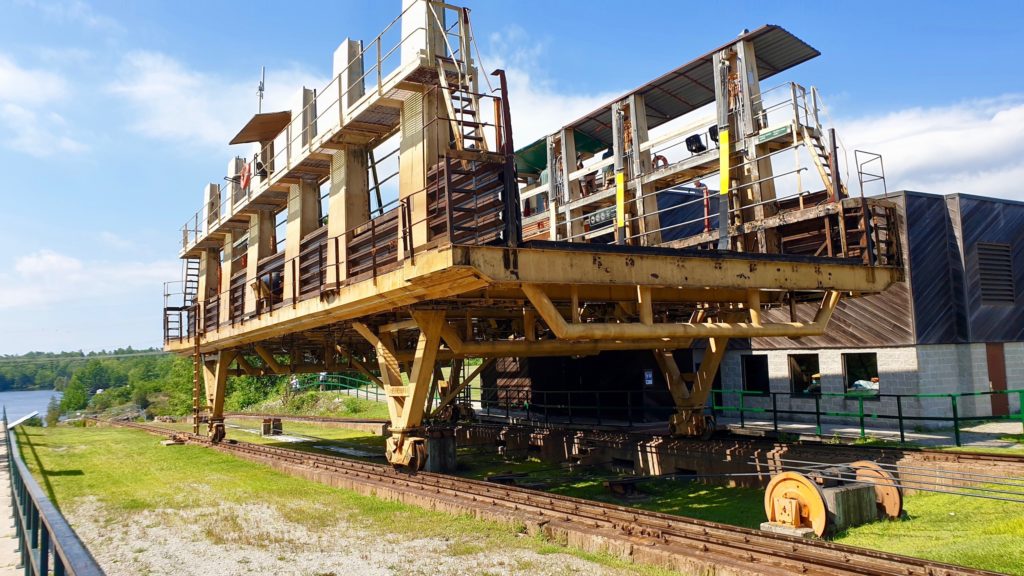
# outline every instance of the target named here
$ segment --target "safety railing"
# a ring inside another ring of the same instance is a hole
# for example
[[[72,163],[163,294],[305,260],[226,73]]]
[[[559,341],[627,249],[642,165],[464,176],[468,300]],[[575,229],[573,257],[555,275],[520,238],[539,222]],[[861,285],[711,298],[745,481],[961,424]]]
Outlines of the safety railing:
[[[640,422],[665,420],[675,412],[674,408],[655,401],[645,402],[647,391],[638,388],[628,389],[588,390],[583,389],[541,390],[522,388],[481,387],[479,392],[481,411],[488,416],[548,424],[554,422],[573,424],[632,424]]]
[[[184,281],[164,282],[164,305],[163,328],[165,342],[181,341],[192,336],[194,332],[194,315],[195,307],[188,302],[189,296],[184,292]]]
[[[242,319],[244,313],[246,282],[246,270],[241,270],[233,275],[229,282],[228,295],[230,308],[229,317],[232,323]]]
[[[816,89],[788,82],[764,90],[752,100],[763,106],[755,120],[758,144],[772,144],[755,157],[730,166],[740,171],[755,163],[772,163],[774,173],[731,188],[727,197],[707,188],[705,182],[719,180],[718,135],[713,117],[694,116],[639,145],[638,150],[651,156],[637,171],[633,148],[623,151],[621,160],[608,153],[580,160],[580,166],[563,177],[564,159],[557,155],[548,184],[531,183],[521,191],[520,202],[526,207],[538,193],[547,192],[550,206],[543,203],[523,222],[530,227],[523,236],[536,237],[549,231],[550,222],[558,225],[553,237],[574,242],[616,242],[645,245],[690,239],[686,245],[717,246],[721,213],[717,206],[721,199],[730,203],[725,213],[731,222],[760,220],[777,213],[795,211],[847,198],[845,180],[837,176],[844,171],[845,149],[821,123],[822,102]],[[896,238],[883,238],[880,246],[874,241],[873,219],[884,229],[890,228],[884,213],[871,214],[867,201],[859,207],[843,205],[842,215],[822,219],[822,228],[809,241],[806,232],[779,240],[785,243],[780,252],[862,258],[867,264],[894,264]],[[671,185],[618,199],[611,170],[619,159],[627,186],[636,190],[657,184],[670,176]],[[769,190],[772,198],[756,202],[740,202],[746,191],[756,185]],[[816,187],[806,178],[809,171],[824,180]],[[793,169],[784,169],[784,154],[792,157]],[[690,174],[686,181],[677,181],[675,174]],[[558,215],[552,219],[548,211],[553,207]]]
[[[427,19],[423,26],[411,27],[403,36],[400,21],[416,3],[411,3],[372,40],[368,42],[340,73],[334,76],[322,89],[314,91],[300,110],[292,111],[292,119],[272,141],[261,147],[247,167],[248,173],[233,176],[227,192],[221,190],[212,205],[199,210],[182,226],[182,249],[187,250],[210,232],[229,219],[281,178],[308,160],[309,155],[353,118],[354,112],[385,95],[397,74],[411,63],[402,55],[406,47],[427,48],[437,55],[450,60],[462,59],[472,38],[465,9],[440,2],[430,2]],[[436,22],[441,24],[438,30],[443,41],[436,45],[430,40]],[[249,185],[236,188],[245,179]],[[454,22],[450,27],[443,23]],[[460,39],[453,43],[452,38]]]
[[[331,373],[298,375],[298,390],[342,391],[355,398],[377,401],[384,401],[386,397],[385,393],[374,383],[361,374],[355,373]]]
[[[285,249],[258,262],[256,279],[246,278],[242,271],[233,275],[224,289],[203,304],[208,307],[215,297],[218,304],[230,302],[230,319],[232,323],[266,313],[289,303],[294,306],[302,299],[339,289],[344,284],[373,278],[393,270],[405,260],[414,260],[418,251],[449,245],[515,244],[519,238],[518,207],[506,190],[514,186],[514,174],[510,173],[512,147],[507,108],[504,104],[505,90],[503,86],[497,95],[463,92],[481,102],[490,102],[493,116],[481,119],[470,128],[485,136],[472,148],[448,150],[438,161],[428,165],[426,187],[380,206],[380,214],[339,234],[331,236],[326,224],[301,239],[299,252],[288,258]],[[255,311],[244,313],[250,288],[254,291]],[[423,132],[448,121],[442,117],[423,124]],[[211,315],[205,329],[211,332],[218,324]]]
[[[324,285],[325,281],[327,253],[327,226],[322,226],[302,239],[299,255],[299,287],[298,298],[303,299],[319,295],[320,287]]]
[[[717,412],[734,413],[738,415],[740,427],[747,427],[747,416],[752,414],[771,419],[773,430],[778,433],[781,421],[793,416],[813,417],[816,435],[822,436],[822,418],[853,420],[858,422],[860,438],[865,439],[869,436],[867,426],[869,422],[896,422],[901,443],[906,443],[906,428],[908,423],[923,422],[948,423],[952,425],[955,445],[961,446],[961,424],[970,422],[993,421],[1020,421],[1024,433],[1024,389],[1017,390],[930,394],[887,394],[837,393],[797,394],[786,392],[765,392],[730,389],[714,389],[710,397],[710,408]],[[996,415],[964,415],[964,398],[1002,396],[1009,398],[1016,394],[1020,408],[1018,414]],[[731,403],[725,404],[717,399],[731,397]],[[905,412],[910,409],[921,415],[910,415]],[[780,398],[785,401],[785,407],[780,406]],[[853,404],[856,409],[846,407]],[[948,416],[941,415],[948,410]]]
[[[64,575],[75,576],[103,575],[104,572],[63,516],[46,495],[34,478],[22,459],[14,429],[7,429],[8,417],[4,407],[3,416],[14,523],[23,574],[30,576]]]

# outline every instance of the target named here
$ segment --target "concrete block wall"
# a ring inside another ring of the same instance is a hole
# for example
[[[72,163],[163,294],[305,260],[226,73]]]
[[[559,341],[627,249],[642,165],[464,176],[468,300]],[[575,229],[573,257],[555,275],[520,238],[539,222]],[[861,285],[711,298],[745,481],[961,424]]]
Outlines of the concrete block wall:
[[[814,398],[790,397],[792,391],[788,359],[790,354],[817,354],[823,393],[844,393],[846,384],[843,366],[843,354],[872,352],[877,354],[881,394],[918,394],[918,357],[914,346],[872,349],[830,349],[812,350],[798,349],[759,351],[729,351],[723,364],[734,368],[723,370],[723,388],[728,389],[742,389],[742,363],[741,356],[749,353],[768,356],[768,366],[771,392],[779,393],[776,399],[778,411],[787,410],[813,412],[815,408]],[[822,412],[858,413],[858,400],[823,396],[818,402]],[[883,398],[876,400],[864,400],[864,410],[867,417],[867,425],[871,424],[873,415],[882,414],[897,415],[896,399],[892,398]],[[744,406],[771,409],[771,397],[745,396]],[[814,421],[814,415],[789,414],[781,415],[779,419],[808,422]],[[857,418],[823,417],[822,422],[857,422]],[[733,407],[738,404],[738,395],[726,395],[725,402]],[[761,418],[756,414],[747,414],[750,419]],[[907,408],[913,408],[904,405],[904,415],[910,415]],[[895,425],[895,421],[888,422],[883,420],[879,422]]]
[[[1007,376],[1007,390],[1013,390],[1024,389],[1024,342],[1012,342],[1004,344],[1005,363]],[[1021,409],[1020,400],[1020,396],[1016,394],[1012,394],[1009,399],[1011,412],[1018,413]]]
[[[964,344],[922,345],[917,347],[920,370],[920,394],[941,394],[989,391],[989,383],[985,347],[983,343]],[[965,417],[986,416],[991,414],[991,399],[987,396],[958,398],[958,414]],[[952,416],[952,409],[950,400],[943,398],[938,399],[922,399],[919,403],[920,412],[930,415]],[[940,426],[936,423],[923,423],[923,427],[948,427],[948,425]]]
[[[749,353],[767,355],[771,392],[783,393],[777,397],[778,410],[814,411],[814,399],[788,397],[791,387],[788,360],[789,354],[818,354],[823,391],[827,393],[843,393],[845,385],[842,357],[845,353],[875,352],[877,356],[881,394],[943,394],[990,391],[985,343],[969,343],[866,349],[846,349],[743,351],[730,351],[723,362],[723,388],[738,390],[743,386],[741,356]],[[903,415],[909,417],[934,416],[952,418],[952,405],[948,397],[917,399],[903,399],[902,404]],[[1011,342],[1004,345],[1008,389],[1024,389],[1024,342]],[[958,416],[967,417],[985,417],[991,415],[991,398],[986,395],[958,398]],[[868,427],[873,423],[895,425],[895,420],[873,419],[871,415],[897,415],[896,400],[891,398],[864,401]],[[819,406],[823,412],[857,413],[857,400],[822,397]],[[745,407],[771,408],[771,397],[745,396]],[[951,423],[939,421],[914,421],[907,424],[908,429],[921,428],[948,428]],[[811,415],[781,415],[780,419],[805,422],[814,421]],[[857,423],[857,418],[823,417],[824,422]],[[1015,394],[1009,397],[1011,412],[1020,412],[1020,397]],[[738,403],[738,396],[725,394],[724,403],[735,407]],[[746,414],[749,419],[768,419],[770,415]],[[728,412],[727,416],[738,416],[736,412]]]

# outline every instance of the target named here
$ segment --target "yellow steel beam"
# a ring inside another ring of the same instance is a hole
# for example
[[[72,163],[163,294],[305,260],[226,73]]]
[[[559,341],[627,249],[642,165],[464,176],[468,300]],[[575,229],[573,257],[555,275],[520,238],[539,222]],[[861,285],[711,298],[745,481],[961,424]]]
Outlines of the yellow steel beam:
[[[492,357],[487,359],[478,366],[473,372],[451,389],[447,393],[440,401],[437,407],[432,410],[431,414],[436,414],[455,399],[462,390],[489,366],[496,360]]]
[[[509,249],[485,246],[458,246],[454,249],[453,264],[468,266],[495,286],[518,283],[589,286],[644,286],[677,289],[710,289],[823,291],[831,289],[861,293],[881,292],[899,278],[899,269],[872,267],[841,261],[833,262],[759,258],[747,258],[742,255],[718,258],[685,254],[674,255],[658,251],[640,252],[606,252],[544,248],[515,249],[515,266],[509,266]]]
[[[442,328],[442,337],[445,343],[456,356],[489,358],[494,357],[529,357],[575,355],[592,355],[603,351],[622,350],[643,350],[663,348],[688,348],[693,339],[643,339],[593,342],[573,342],[557,340],[499,340],[483,342],[465,342],[451,324],[445,324]],[[399,357],[403,359],[412,358],[408,353],[399,353]]]
[[[759,324],[736,322],[708,323],[664,323],[649,325],[634,323],[570,323],[566,321],[542,289],[538,286],[523,284],[522,289],[545,322],[557,337],[564,340],[616,340],[665,338],[669,339],[692,338],[739,337],[743,338],[762,337],[797,337],[823,334],[830,318],[840,298],[840,292],[831,289],[827,292],[814,320],[810,323],[796,322]]]
[[[368,378],[379,387],[383,387],[383,382],[375,375],[361,362],[357,359],[345,348],[339,345],[335,345],[335,350],[347,358],[350,365],[354,367],[361,373]]]
[[[282,374],[287,371],[282,367],[268,350],[262,346],[257,345],[253,347],[257,353],[274,375],[275,374]]]

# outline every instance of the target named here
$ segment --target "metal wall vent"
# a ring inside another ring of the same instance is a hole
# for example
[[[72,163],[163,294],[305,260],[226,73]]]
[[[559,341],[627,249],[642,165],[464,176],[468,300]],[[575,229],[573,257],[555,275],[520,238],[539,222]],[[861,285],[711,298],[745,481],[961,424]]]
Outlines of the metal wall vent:
[[[1013,273],[1012,250],[1010,244],[984,243],[978,243],[976,247],[982,305],[1005,304],[1015,304],[1015,290]]]

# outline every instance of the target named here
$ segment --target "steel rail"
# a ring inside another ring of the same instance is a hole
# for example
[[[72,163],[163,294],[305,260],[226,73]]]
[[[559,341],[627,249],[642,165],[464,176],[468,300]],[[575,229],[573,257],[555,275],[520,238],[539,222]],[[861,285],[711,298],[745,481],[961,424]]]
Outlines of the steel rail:
[[[636,545],[660,546],[667,552],[685,556],[707,563],[719,562],[765,574],[801,572],[807,574],[930,575],[957,574],[986,575],[990,572],[825,542],[817,542],[710,522],[479,481],[428,473],[404,474],[386,466],[290,449],[238,442],[213,444],[204,436],[182,434],[190,441],[226,452],[243,454],[258,460],[310,468],[338,474],[376,485],[383,485],[441,499],[494,506],[515,514],[532,513],[559,526],[578,526],[593,530],[608,530]],[[176,434],[168,429],[143,424],[115,422],[111,424],[126,426],[161,435]]]

